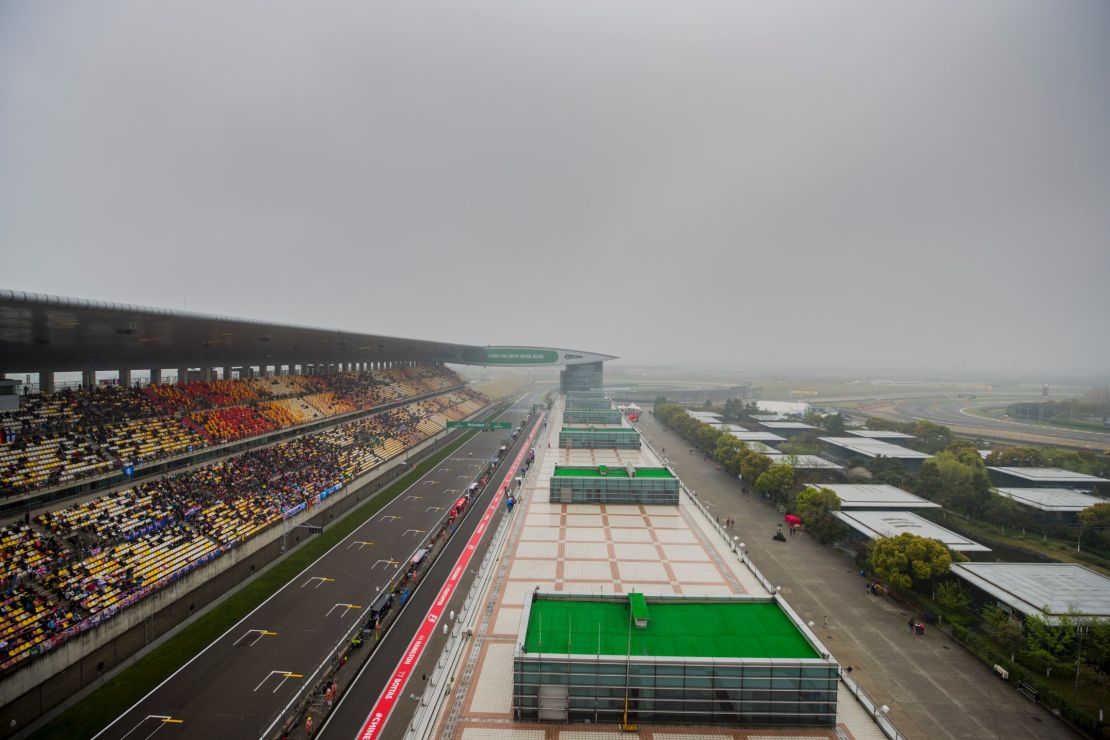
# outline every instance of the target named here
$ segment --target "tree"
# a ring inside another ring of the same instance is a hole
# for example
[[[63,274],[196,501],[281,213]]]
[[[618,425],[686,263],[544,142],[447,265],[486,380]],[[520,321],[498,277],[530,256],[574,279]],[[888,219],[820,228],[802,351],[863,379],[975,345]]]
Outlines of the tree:
[[[924,420],[919,420],[913,423],[911,432],[920,442],[911,441],[910,446],[916,447],[928,453],[933,454],[945,449],[952,442],[953,434],[948,427]]]
[[[727,436],[721,430],[706,424],[700,424],[696,432],[696,442],[699,449],[706,453],[710,454],[715,451],[719,440],[722,436]]]
[[[944,483],[936,466],[923,464],[918,472],[910,480],[908,486],[913,493],[931,501],[935,501],[942,496]]]
[[[1078,516],[1084,527],[1106,527],[1110,526],[1110,502],[1102,502],[1089,507],[1080,512]]]
[[[895,537],[882,538],[873,543],[870,557],[871,565],[879,579],[896,589],[907,589],[918,583],[938,577],[947,573],[951,564],[951,555],[948,549],[935,540],[908,533],[903,533]]]
[[[758,405],[754,402],[745,403],[742,399],[727,399],[723,408],[723,415],[726,420],[733,421],[737,421],[747,417],[754,413],[758,413]]]
[[[971,595],[959,580],[946,580],[938,585],[936,591],[936,601],[942,606],[952,611],[960,612],[966,610],[971,604]]]
[[[846,471],[846,478],[849,483],[870,483],[873,479],[873,475],[866,467],[860,466],[853,466]]]
[[[992,466],[1013,467],[1043,467],[1044,463],[1040,448],[1024,447],[1006,447],[994,450],[987,456],[987,464]]]
[[[716,462],[720,463],[731,474],[735,475],[736,471],[731,469],[736,453],[743,445],[741,441],[732,435],[722,434],[719,438],[713,456]]]
[[[755,487],[757,491],[768,496],[777,504],[789,505],[791,492],[795,482],[795,470],[793,465],[787,464],[773,464],[755,480]]]
[[[1105,463],[1101,462],[1095,455],[1088,451],[1065,450],[1056,448],[1049,448],[1042,451],[1045,466],[1062,468],[1086,474],[1097,475],[1104,475],[1108,472]]]
[[[1034,614],[1025,618],[1025,629],[1027,653],[1045,668],[1046,677],[1050,677],[1052,669],[1072,652],[1072,646],[1075,641],[1075,624],[1069,615],[1059,616],[1059,623],[1055,625],[1048,625],[1045,620]]]
[[[1029,514],[1029,509],[1004,496],[992,492],[988,503],[984,510],[983,515],[986,520],[1012,528],[1022,527],[1032,523],[1033,519]]]
[[[767,455],[751,451],[744,447],[743,454],[739,461],[739,471],[743,481],[752,486],[756,486],[759,477],[772,467],[772,461]]]
[[[925,461],[915,481],[918,494],[974,516],[980,516],[990,502],[991,494],[990,482],[985,467],[976,453],[969,457],[966,451],[954,452],[941,451],[932,458]]]
[[[845,427],[843,416],[839,413],[834,414],[829,414],[825,416],[822,422],[822,426],[829,435],[837,436],[844,433]]]
[[[899,460],[879,455],[867,463],[868,470],[872,473],[874,482],[897,486],[901,486],[906,477],[903,465]]]
[[[1080,529],[1079,538],[1081,542],[1083,535],[1087,530],[1094,530],[1096,534],[1094,545],[1099,546],[1110,530],[1110,501],[1090,506],[1079,513]]]
[[[1022,648],[1024,641],[1022,625],[1019,621],[1014,620],[1007,612],[997,605],[988,605],[982,610],[987,633],[1011,653],[1011,661],[1013,661],[1013,654]]]
[[[826,488],[807,487],[798,494],[795,505],[795,511],[802,520],[808,531],[813,532],[820,542],[825,543],[832,541],[838,536],[842,529],[842,524],[833,514],[841,509],[841,501],[833,490]]]

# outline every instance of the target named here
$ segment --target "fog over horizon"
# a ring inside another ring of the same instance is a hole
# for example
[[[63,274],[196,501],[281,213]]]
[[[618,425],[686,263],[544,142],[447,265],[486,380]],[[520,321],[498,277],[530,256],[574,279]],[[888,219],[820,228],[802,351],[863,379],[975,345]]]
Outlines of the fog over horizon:
[[[623,363],[748,368],[873,368],[868,377],[980,374],[1110,377],[1110,4],[1102,0],[707,2],[613,1],[418,3],[106,0],[100,3],[8,1],[0,12],[0,287],[451,342],[556,346],[619,355]]]

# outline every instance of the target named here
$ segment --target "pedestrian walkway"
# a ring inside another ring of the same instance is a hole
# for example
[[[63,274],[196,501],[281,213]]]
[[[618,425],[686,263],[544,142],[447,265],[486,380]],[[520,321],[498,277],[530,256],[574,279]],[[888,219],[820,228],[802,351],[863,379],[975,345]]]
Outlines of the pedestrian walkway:
[[[783,594],[802,618],[815,623],[814,631],[842,666],[853,666],[852,676],[879,705],[889,705],[891,722],[908,738],[997,738],[1037,740],[1078,737],[1068,727],[1037,705],[1032,704],[951,639],[932,629],[923,638],[912,635],[907,627],[911,612],[890,598],[870,596],[852,561],[833,548],[821,545],[804,533],[780,543],[772,538],[783,516],[758,496],[741,494],[739,484],[670,430],[665,429],[647,412],[638,425],[644,437],[667,458],[681,479],[720,519],[735,518],[735,536],[744,543],[750,559],[773,584],[781,585]]]

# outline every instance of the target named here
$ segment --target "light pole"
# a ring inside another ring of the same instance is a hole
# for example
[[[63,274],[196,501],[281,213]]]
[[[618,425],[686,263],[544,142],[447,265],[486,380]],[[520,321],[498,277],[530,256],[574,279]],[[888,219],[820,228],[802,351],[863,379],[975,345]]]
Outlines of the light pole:
[[[1087,624],[1077,624],[1076,629],[1078,640],[1077,647],[1075,680],[1073,690],[1073,705],[1077,703],[1078,686],[1081,663],[1081,655],[1082,641],[1083,637],[1087,632],[1089,628]]]

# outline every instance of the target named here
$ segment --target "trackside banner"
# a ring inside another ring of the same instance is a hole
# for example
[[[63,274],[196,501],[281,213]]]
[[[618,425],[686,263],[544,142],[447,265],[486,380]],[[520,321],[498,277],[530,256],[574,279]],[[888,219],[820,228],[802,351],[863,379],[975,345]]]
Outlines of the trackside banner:
[[[451,572],[394,671],[384,690],[369,714],[358,736],[359,740],[376,740],[388,720],[412,673],[454,593],[495,513],[513,476],[519,468],[542,423],[543,414],[536,421],[530,434],[507,472]]]

